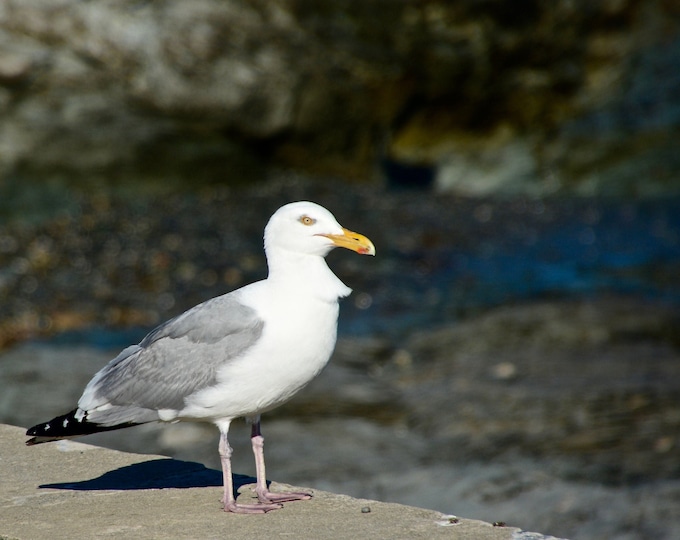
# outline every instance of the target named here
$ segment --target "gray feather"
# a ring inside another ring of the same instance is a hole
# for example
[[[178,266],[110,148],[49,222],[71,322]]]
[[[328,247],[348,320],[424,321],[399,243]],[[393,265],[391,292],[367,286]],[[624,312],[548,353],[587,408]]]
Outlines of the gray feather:
[[[87,414],[87,421],[104,427],[113,426],[130,423],[135,424],[140,424],[158,421],[158,414],[156,410],[127,406],[115,406],[101,411],[95,411],[91,413]]]
[[[229,293],[203,303],[161,325],[148,334],[137,346],[129,347],[107,365],[92,381],[94,402],[98,404],[110,403],[114,408],[94,412],[89,416],[91,420],[107,424],[122,421],[136,421],[147,418],[150,410],[183,408],[185,398],[195,392],[215,384],[218,369],[232,359],[242,355],[257,342],[263,331],[264,323],[251,308],[240,303]]]

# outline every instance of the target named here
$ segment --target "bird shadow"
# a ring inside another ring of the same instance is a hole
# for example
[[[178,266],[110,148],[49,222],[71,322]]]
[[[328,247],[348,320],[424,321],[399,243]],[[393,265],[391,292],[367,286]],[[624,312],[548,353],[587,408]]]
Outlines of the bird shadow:
[[[81,481],[46,484],[41,484],[39,488],[85,491],[114,490],[133,490],[179,488],[215,487],[223,485],[222,472],[208,468],[198,463],[178,460],[169,458],[151,460],[122,467],[105,473],[99,477]],[[234,492],[243,486],[255,482],[255,478],[245,475],[233,474]]]

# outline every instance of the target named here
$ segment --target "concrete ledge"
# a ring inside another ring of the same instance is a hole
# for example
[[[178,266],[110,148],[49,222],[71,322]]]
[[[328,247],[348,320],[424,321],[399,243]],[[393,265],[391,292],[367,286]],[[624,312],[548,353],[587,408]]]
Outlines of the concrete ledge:
[[[126,453],[70,441],[25,447],[24,429],[0,424],[0,539],[32,540],[36,538],[66,539],[119,538],[168,539],[223,538],[239,536],[243,538],[306,538],[329,539],[338,538],[407,539],[541,539],[543,535],[523,532],[511,527],[496,527],[481,521],[461,519],[453,525],[439,512],[395,504],[361,499],[315,490],[313,500],[287,503],[283,509],[263,515],[234,515],[221,512],[221,473],[198,464],[157,456]],[[241,488],[239,501],[252,495],[249,477],[241,476],[234,481]]]

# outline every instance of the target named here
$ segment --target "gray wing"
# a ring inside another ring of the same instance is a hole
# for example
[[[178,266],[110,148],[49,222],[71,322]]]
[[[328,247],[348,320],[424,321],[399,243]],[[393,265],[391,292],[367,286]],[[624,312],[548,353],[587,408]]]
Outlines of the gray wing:
[[[89,383],[79,402],[79,407],[87,411],[103,405],[111,405],[100,412],[88,414],[89,420],[109,424],[125,421],[142,421],[157,420],[156,409],[182,409],[187,396],[215,383],[217,370],[228,361],[242,355],[257,342],[262,333],[264,323],[253,309],[240,303],[231,293],[205,302],[155,328],[136,346],[129,347],[102,369]]]

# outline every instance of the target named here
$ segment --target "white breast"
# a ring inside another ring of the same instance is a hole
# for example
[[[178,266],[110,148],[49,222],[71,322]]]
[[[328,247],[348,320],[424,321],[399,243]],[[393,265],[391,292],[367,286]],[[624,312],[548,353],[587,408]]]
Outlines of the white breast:
[[[230,361],[218,371],[218,384],[189,398],[185,409],[179,413],[180,417],[204,418],[213,420],[246,416],[254,416],[276,407],[289,399],[316,376],[328,362],[335,346],[338,314],[338,302],[297,293],[293,290],[274,289],[264,281],[242,290],[244,294],[240,300],[254,308],[265,321],[263,332],[258,341],[242,358]]]

